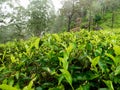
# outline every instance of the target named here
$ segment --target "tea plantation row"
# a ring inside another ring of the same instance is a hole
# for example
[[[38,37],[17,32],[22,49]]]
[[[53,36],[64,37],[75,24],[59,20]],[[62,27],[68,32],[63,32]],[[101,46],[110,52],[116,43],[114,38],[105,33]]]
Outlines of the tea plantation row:
[[[22,40],[19,41],[9,42],[5,44],[0,44],[0,89],[3,90],[120,90],[120,32],[119,30],[107,31],[92,31],[90,32],[83,30],[82,31],[73,33],[71,32],[66,32],[58,34],[48,34],[42,37],[43,38],[34,37],[26,41]]]

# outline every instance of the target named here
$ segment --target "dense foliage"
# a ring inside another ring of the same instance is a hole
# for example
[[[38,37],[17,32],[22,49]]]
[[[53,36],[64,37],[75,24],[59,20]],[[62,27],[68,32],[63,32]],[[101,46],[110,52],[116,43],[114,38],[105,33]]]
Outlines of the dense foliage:
[[[120,31],[113,30],[111,31],[90,31],[90,32],[83,30],[79,31],[81,32],[66,32],[58,34],[47,34],[41,38],[35,37],[32,38],[27,41],[21,40],[19,41],[9,42],[5,44],[0,44],[0,88],[3,90],[17,90],[21,89],[26,90],[48,90],[46,89],[53,90],[94,90],[120,90],[120,35]]]

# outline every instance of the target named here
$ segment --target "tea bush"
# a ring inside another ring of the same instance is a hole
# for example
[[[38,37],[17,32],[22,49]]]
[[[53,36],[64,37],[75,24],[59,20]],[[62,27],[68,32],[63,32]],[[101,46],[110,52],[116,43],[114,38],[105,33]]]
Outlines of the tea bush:
[[[19,41],[9,42],[5,44],[0,44],[0,88],[3,90],[22,90],[20,89],[27,90],[120,90],[120,31],[118,30],[106,31],[100,30],[102,31],[90,31],[90,32],[83,30],[79,31],[81,32],[66,32],[58,34],[48,34],[42,37],[43,38],[34,37],[26,41],[22,40]]]

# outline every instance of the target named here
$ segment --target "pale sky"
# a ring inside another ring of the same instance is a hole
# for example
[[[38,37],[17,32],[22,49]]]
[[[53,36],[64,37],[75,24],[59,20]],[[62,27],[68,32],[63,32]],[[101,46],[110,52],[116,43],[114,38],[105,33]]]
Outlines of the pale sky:
[[[29,0],[20,0],[21,5],[25,7],[26,9],[29,3]]]
[[[62,0],[52,0],[55,7],[56,12],[59,8],[61,8],[61,4],[60,1]],[[20,0],[21,5],[23,5],[26,9],[28,4],[29,4],[29,0]]]
[[[61,0],[52,0],[55,7],[56,12],[60,7],[61,9],[61,2],[60,4]]]

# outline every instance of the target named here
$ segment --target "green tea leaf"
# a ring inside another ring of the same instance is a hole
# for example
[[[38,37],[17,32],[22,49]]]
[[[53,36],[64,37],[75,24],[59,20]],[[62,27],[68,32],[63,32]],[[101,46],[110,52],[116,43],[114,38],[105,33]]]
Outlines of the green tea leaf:
[[[120,74],[120,65],[118,66],[117,67],[115,71],[115,75],[116,75]]]
[[[68,69],[68,63],[66,59],[59,57],[58,58],[60,62],[60,65],[66,70]],[[62,64],[63,65],[61,65],[61,64]]]
[[[64,55],[64,59],[66,62],[69,58],[69,54],[65,52],[62,54],[64,54],[63,57]]]
[[[75,89],[78,90],[84,90],[82,86],[80,84],[79,88]]]
[[[74,43],[70,43],[68,47],[67,46],[66,50],[68,54],[69,55],[71,51],[75,48],[75,44]]]
[[[115,61],[115,57],[113,55],[106,53],[105,55],[111,58],[114,62],[115,64],[116,62]]]
[[[87,43],[86,48],[86,49],[91,51],[93,47],[91,43]]]
[[[100,56],[97,57],[96,57],[92,60],[91,61],[91,67],[96,67],[96,66],[98,63],[100,59]]]
[[[13,86],[14,82],[15,81],[11,79],[9,80],[8,81],[8,85]]]
[[[4,60],[6,53],[6,49],[3,54],[2,61]]]
[[[59,86],[47,89],[50,90],[65,90],[64,86],[62,85]]]
[[[19,79],[19,71],[17,71],[15,75],[16,79]]]
[[[99,60],[98,64],[100,68],[101,70],[102,68],[102,73],[106,72],[110,71],[109,70],[105,62]]]
[[[72,86],[72,79],[71,75],[67,70],[61,69],[60,70],[66,79],[68,83]]]
[[[110,90],[107,88],[100,88],[97,90]]]
[[[105,81],[107,80],[103,80],[105,84],[106,84],[109,89],[110,90],[114,90],[114,88],[112,83],[113,82],[109,80]]]
[[[80,85],[80,87],[75,90],[90,90],[90,86],[89,83],[84,84],[86,85]]]
[[[16,88],[5,84],[1,84],[3,85],[0,85],[0,89],[5,90],[19,90]]]
[[[36,49],[39,49],[39,46],[40,38],[37,38],[34,43]]]
[[[35,90],[32,88],[33,84],[33,80],[34,82],[36,78],[35,78],[33,79],[32,79],[28,85],[23,88],[23,90]]]
[[[2,84],[7,84],[8,80],[6,79],[4,80],[3,80]]]
[[[43,90],[42,87],[41,88],[40,86],[35,89],[36,90]]]
[[[120,63],[120,56],[116,56],[115,59],[115,63],[117,67]]]
[[[5,67],[4,66],[2,67],[0,67],[0,73]]]
[[[120,55],[120,46],[116,45],[114,45],[113,50],[114,50],[116,55]]]
[[[11,59],[11,62],[14,63],[17,61],[13,55],[13,54],[10,55]]]
[[[59,36],[58,34],[53,34],[53,35],[57,41],[61,42],[62,41]]]
[[[120,56],[116,56],[114,57],[113,55],[106,53],[105,55],[112,59],[116,66],[117,65],[120,63]]]
[[[64,78],[64,76],[65,75],[61,74],[58,80],[58,84],[59,86]]]

